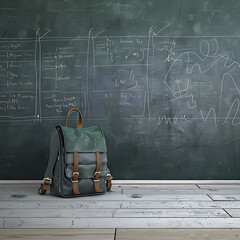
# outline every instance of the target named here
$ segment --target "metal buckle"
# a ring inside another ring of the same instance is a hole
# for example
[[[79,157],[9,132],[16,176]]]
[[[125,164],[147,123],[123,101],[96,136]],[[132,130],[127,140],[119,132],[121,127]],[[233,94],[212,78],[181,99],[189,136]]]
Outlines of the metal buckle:
[[[100,175],[100,171],[96,171],[94,174],[94,178],[95,177],[97,173],[98,174]]]
[[[97,180],[94,179],[94,182],[99,182],[100,180],[99,179]]]
[[[48,184],[44,181],[46,180],[50,182],[48,183],[49,185],[53,182],[52,181],[48,176],[46,179],[45,177],[42,181],[42,184]]]
[[[112,174],[107,174],[106,176],[106,180],[112,180],[114,178],[110,175]]]
[[[71,179],[72,183],[78,183],[78,180],[75,181]]]
[[[73,172],[73,177],[74,179],[75,175],[79,176],[79,172]],[[78,180],[75,180],[71,179],[72,183],[78,183]]]
[[[76,173],[79,177],[79,172],[73,172],[73,177]]]

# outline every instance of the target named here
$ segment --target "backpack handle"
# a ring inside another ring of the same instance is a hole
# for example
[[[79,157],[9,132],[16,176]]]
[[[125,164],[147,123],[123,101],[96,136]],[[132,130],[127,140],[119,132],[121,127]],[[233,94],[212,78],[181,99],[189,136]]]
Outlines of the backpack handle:
[[[79,116],[78,119],[77,128],[82,128],[82,116],[80,111],[76,108],[73,108],[70,110],[69,111],[65,121],[65,127],[67,127],[68,119],[69,115],[74,112],[78,112]]]

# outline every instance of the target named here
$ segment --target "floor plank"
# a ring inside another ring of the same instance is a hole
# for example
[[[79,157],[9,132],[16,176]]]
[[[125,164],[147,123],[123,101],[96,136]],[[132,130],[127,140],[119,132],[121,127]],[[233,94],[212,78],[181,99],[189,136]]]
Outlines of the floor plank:
[[[206,189],[219,190],[217,189],[224,190],[240,190],[240,184],[232,185],[234,184],[228,185],[230,184],[198,184],[197,186],[201,189]]]
[[[113,217],[114,213],[115,213],[116,209],[94,209],[88,208],[90,209],[50,209],[52,210],[46,209],[0,209],[0,216],[4,218],[17,218],[21,217],[28,218],[81,218],[109,218]]]
[[[0,239],[3,240],[58,240],[97,240],[95,239],[102,240],[114,240],[114,236],[115,230],[113,229],[58,229],[6,229],[0,229]]]
[[[91,201],[78,198],[78,201],[71,201],[71,199],[55,198],[55,201],[45,201],[33,200],[35,201],[27,200],[14,200],[10,201],[6,200],[0,200],[0,209],[2,208],[17,209],[47,209],[78,209],[83,208],[90,209],[95,208],[102,209],[115,208],[119,208],[121,207],[123,202],[121,201],[104,201],[94,200],[94,197]],[[232,207],[229,205],[227,205],[228,208]]]
[[[0,188],[0,200],[27,200],[37,200],[44,201],[49,200],[56,201],[56,199],[60,199],[60,197],[53,196],[48,192],[44,195],[39,195],[37,192],[38,188],[35,186],[30,186],[32,185],[24,187],[24,186],[15,189],[8,186],[8,189],[3,190],[5,189]],[[117,189],[117,190],[105,193],[106,194],[96,195],[95,194],[94,199],[104,199],[109,198],[109,196],[114,199],[116,199],[120,194],[121,196],[121,189]],[[84,196],[80,198],[83,198],[87,200],[93,200],[92,196]],[[78,201],[79,198],[72,198],[68,200],[71,202]]]
[[[115,200],[113,201],[119,200],[124,201],[133,199],[138,201],[147,200],[151,201],[152,200],[184,200],[193,201],[191,200],[198,201],[211,201],[211,200],[207,195],[201,194],[184,194],[186,195],[178,194],[145,194],[147,195],[132,192],[131,194],[123,194],[112,192],[107,192],[107,193],[103,195],[91,196],[81,197],[85,200],[89,200],[89,201],[93,200],[93,199],[97,201],[110,200]],[[22,191],[23,192],[13,192],[8,194],[0,193],[0,200],[5,200],[9,201],[16,200],[20,200],[44,201],[55,201],[59,198],[54,196],[49,195],[45,195],[41,196],[36,194]],[[70,202],[75,202],[79,201],[79,198],[71,198]]]
[[[3,218],[20,218],[24,216],[24,218],[112,218],[110,217],[119,218],[148,218],[159,217],[163,218],[167,217],[186,218],[192,218],[190,217],[200,218],[207,217],[205,218],[217,217],[226,218],[230,217],[224,210],[220,209],[50,209],[52,210],[46,209],[0,209],[0,216]]]
[[[238,195],[230,194],[232,195],[229,195],[225,194],[227,195],[221,195],[209,194],[209,196],[212,200],[217,201],[224,201],[222,200],[229,201],[240,201],[240,194]]]
[[[222,218],[226,218],[230,217],[224,210],[220,209],[119,209],[114,213],[114,217],[119,218],[119,217],[138,218],[151,218],[155,217],[168,218],[172,217],[173,218],[214,218],[218,217]]]
[[[4,219],[2,218],[0,218],[0,229],[3,228],[4,228]]]
[[[157,209],[161,208],[161,209],[165,208],[169,209],[174,208],[187,208],[191,209],[196,208],[208,208],[212,209],[217,208],[240,208],[240,201],[140,201],[123,201],[122,204],[121,208],[123,209],[130,208],[140,208],[144,209],[151,208]]]
[[[240,208],[235,209],[237,208],[234,209],[234,208],[231,209],[227,208],[225,209],[227,213],[228,212],[232,217],[236,218],[237,216],[237,218],[240,217]]]
[[[198,208],[196,209],[204,208],[202,209],[231,208],[240,208],[240,201],[180,201],[176,200],[160,201],[159,200],[153,201],[136,201],[133,199],[129,201],[128,200],[124,201],[100,200],[102,201],[96,200],[85,200],[82,198],[77,201],[73,202],[69,199],[67,201],[61,198],[57,198],[57,201],[40,201],[22,200],[18,201],[14,200],[15,201],[0,200],[0,209],[8,208],[9,209],[110,209],[123,209],[140,208],[144,209],[148,208],[159,209],[178,209],[178,208],[182,209],[184,208],[191,209]]]
[[[120,188],[133,190],[138,189],[146,190],[150,189],[161,190],[197,190],[200,188],[195,184],[191,184],[187,185],[181,184],[175,185],[177,184],[162,184],[156,185],[158,184],[153,185],[149,184],[141,185],[132,185],[128,184],[130,185],[115,185],[113,186],[113,190],[117,189],[115,188]]]
[[[180,229],[182,230],[176,229],[173,230],[165,229],[117,229],[116,240],[147,240],[145,239],[152,240],[199,240],[197,239],[206,240],[239,240],[240,238],[240,230],[238,229],[228,229],[220,230],[206,229],[202,230],[192,229]]]
[[[130,194],[134,191],[135,194],[141,194],[146,196],[149,195],[160,195],[158,194],[165,195],[173,194],[180,195],[204,195],[208,194],[221,195],[240,195],[240,189],[198,189],[190,190],[174,189],[170,190],[172,189],[167,190],[165,189],[139,189],[141,188],[133,189],[128,189],[122,188],[122,192],[120,193],[128,195]]]
[[[240,218],[4,218],[3,220],[4,224],[3,228],[69,228],[240,228]]]

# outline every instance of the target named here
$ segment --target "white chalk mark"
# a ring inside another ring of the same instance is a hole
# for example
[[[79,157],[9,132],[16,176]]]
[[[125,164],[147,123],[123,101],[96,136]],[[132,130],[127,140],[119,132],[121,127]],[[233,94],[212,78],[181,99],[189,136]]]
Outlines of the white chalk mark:
[[[90,47],[90,43],[91,39],[94,39],[91,36],[91,34],[93,30],[93,28],[91,28],[88,34],[88,38],[87,53],[86,63],[87,67],[86,65],[87,69],[86,76],[87,86],[86,95],[87,93],[86,97],[86,101],[88,114],[88,118],[89,120],[91,115],[90,114],[89,100],[88,96],[89,88],[89,57]],[[101,33],[100,31],[99,35]]]
[[[156,27],[156,25],[153,29],[152,27],[152,32],[153,36],[156,36],[161,32],[168,27],[169,27],[169,24],[168,24],[162,28],[156,33],[153,31]]]
[[[152,65],[150,64],[146,63],[148,64],[115,64],[101,65],[95,65],[95,67],[122,67],[122,66],[127,67],[131,67],[142,66],[140,67],[145,66],[147,67]]]
[[[188,120],[186,116],[187,115],[182,115],[179,117],[168,117],[165,115],[161,116],[159,116],[158,119],[158,125],[159,127],[162,123],[163,122],[168,125],[169,124],[176,124],[179,120],[183,120],[187,122],[191,122],[191,120]]]
[[[146,91],[144,91],[144,97],[143,110],[142,114],[138,115],[131,115],[131,117],[135,117],[139,118],[140,117],[144,117],[146,108]]]
[[[148,32],[148,37],[147,52],[146,63],[147,67],[146,72],[146,82],[147,96],[147,100],[148,114],[149,120],[151,119],[150,104],[150,97],[149,80],[149,62],[150,46],[151,38],[153,34],[154,25],[152,26],[151,26]]]
[[[203,112],[201,111],[200,110],[197,116],[201,115],[200,116],[200,117],[204,122],[208,120],[211,113],[212,112],[213,114],[213,118],[215,123],[215,127],[217,127],[217,119],[216,112],[214,108],[210,108],[205,118],[203,115]]]
[[[227,144],[229,143],[237,140],[240,139],[240,137],[239,137],[232,139],[224,143]]]
[[[134,8],[130,8],[122,12],[123,13],[125,13],[136,9],[138,7],[132,7]]]
[[[234,79],[230,73],[225,73],[222,78],[221,82],[220,93],[219,103],[219,107],[218,108],[220,113],[221,103],[222,105],[222,98],[223,86],[224,82],[228,79],[225,77],[230,77],[230,79],[233,83],[239,95],[240,95],[240,90],[237,85]],[[237,106],[238,106],[235,114],[233,119],[232,120],[232,124],[234,127],[234,123],[233,123],[239,109],[239,99],[235,99],[231,106],[226,118],[222,125],[224,125],[229,117],[231,111],[233,106],[234,106],[234,105],[237,100]]]
[[[196,100],[194,100],[194,98],[192,94],[188,95],[191,97],[191,102],[192,106],[191,107],[188,100],[187,103],[189,109],[192,109],[196,108]]]
[[[38,92],[38,72],[37,57],[38,43],[38,39],[36,36],[35,45],[35,82],[36,86],[35,93],[35,115],[34,122],[36,121],[36,117],[38,113],[37,108],[38,110],[38,101],[37,103],[38,99],[37,100]],[[36,35],[37,37],[37,32]]]
[[[93,77],[95,84],[95,89],[96,87],[96,70],[95,65],[96,67],[95,56],[96,58],[95,51],[95,45],[93,37],[92,40],[92,46],[93,52],[92,56],[93,62]]]
[[[135,86],[128,88],[129,89],[134,89],[138,87],[138,82],[136,81],[134,82],[136,83]]]
[[[232,109],[236,102],[237,104],[237,108],[235,112],[234,117],[233,116],[232,121],[231,123],[233,127],[234,125],[234,127],[240,124],[240,121],[237,123],[236,124],[234,123],[236,116],[238,113],[240,105],[239,99],[237,97],[233,102],[230,108],[225,120],[222,124],[223,125],[226,123],[229,118],[230,112],[231,114]]]
[[[122,89],[124,90],[93,90],[92,92],[98,93],[103,92],[127,92],[131,93],[132,91],[132,90],[137,91],[141,91],[141,92],[145,89],[133,89],[130,91],[128,89],[126,90]]]
[[[106,30],[103,30],[101,31],[92,37],[93,39],[99,36],[101,33],[106,32]]]

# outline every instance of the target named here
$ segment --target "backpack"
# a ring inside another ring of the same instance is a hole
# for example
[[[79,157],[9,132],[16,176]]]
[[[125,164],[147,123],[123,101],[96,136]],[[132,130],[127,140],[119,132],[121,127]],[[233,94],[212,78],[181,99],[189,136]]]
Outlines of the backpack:
[[[39,194],[45,194],[50,185],[50,192],[52,195],[64,197],[71,197],[89,195],[102,194],[111,189],[111,181],[112,177],[107,166],[107,149],[104,135],[102,129],[98,126],[93,126],[82,128],[82,117],[80,111],[74,108],[69,111],[65,122],[65,126],[56,126],[51,133],[49,159],[42,183],[38,191]],[[73,128],[67,127],[68,117],[72,112],[78,112],[78,119],[77,128]]]

